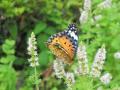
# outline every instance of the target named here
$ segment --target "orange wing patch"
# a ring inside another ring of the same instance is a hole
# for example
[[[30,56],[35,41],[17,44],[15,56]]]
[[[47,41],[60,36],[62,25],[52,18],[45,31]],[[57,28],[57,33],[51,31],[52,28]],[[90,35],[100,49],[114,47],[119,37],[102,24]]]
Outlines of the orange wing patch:
[[[72,44],[70,40],[66,38],[68,37],[65,36],[61,36],[63,37],[59,38],[59,40],[61,44],[61,45],[65,50],[68,54],[71,60],[73,59],[74,55],[74,49]]]
[[[70,63],[68,64],[72,63],[73,60],[72,60],[74,56],[73,51],[74,51],[71,42],[70,44],[70,40],[68,40],[66,36],[61,36],[63,37],[57,37],[53,39],[51,43],[48,44],[49,49],[51,50],[53,54],[57,56],[59,58],[64,59],[65,64],[66,63]]]

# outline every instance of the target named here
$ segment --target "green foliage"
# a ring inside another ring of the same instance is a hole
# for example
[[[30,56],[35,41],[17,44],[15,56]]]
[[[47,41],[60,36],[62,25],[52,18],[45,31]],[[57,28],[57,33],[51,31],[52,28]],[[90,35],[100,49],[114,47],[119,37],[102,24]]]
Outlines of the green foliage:
[[[82,77],[78,77],[76,81],[76,83],[73,87],[74,90],[80,90],[78,89],[83,90],[93,90],[94,85],[92,83],[93,80],[90,78],[86,76],[80,76]]]
[[[14,69],[8,66],[4,65],[0,65],[0,83],[1,81],[0,85],[0,89],[3,90],[16,90],[16,87],[15,89],[16,85],[16,74]]]
[[[7,39],[6,41],[5,39],[5,42],[2,46],[2,48],[3,52],[7,55],[3,57],[0,59],[0,61],[1,63],[6,64],[13,63],[11,62],[15,61],[16,57],[14,55],[15,51],[14,47],[15,49],[15,42],[16,41]]]
[[[2,49],[3,51],[6,55],[0,58],[0,64],[1,62],[0,69],[0,74],[1,72],[0,77],[0,83],[1,81],[0,85],[0,89],[3,90],[16,90],[16,73],[14,69],[14,68],[11,67],[13,62],[16,60],[16,56],[14,55],[15,53],[15,41],[14,40],[6,39],[3,45],[2,44]]]
[[[11,40],[5,40],[5,42],[2,46],[2,49],[4,53],[9,54],[14,54],[15,52],[14,47],[15,49],[14,45],[15,47],[15,41]]]
[[[42,22],[38,22],[35,27],[34,29],[34,33],[37,34],[38,34],[44,30],[46,29],[46,24]]]
[[[2,57],[0,60],[0,62],[5,64],[9,63],[13,61],[15,61],[16,57],[13,55],[7,55],[6,57]]]
[[[12,1],[14,0],[1,0],[0,3],[0,7],[3,11],[4,9],[4,14],[9,17],[11,17],[16,16],[21,14],[25,11],[25,7],[22,5],[17,7],[17,5],[16,7],[17,3],[25,4],[23,3],[26,3],[21,1],[23,0],[18,0],[14,2]]]
[[[12,39],[16,40],[18,31],[17,29],[17,25],[16,24],[12,24],[11,23],[9,32],[10,34]]]
[[[32,78],[33,72],[34,71],[29,68],[28,63],[27,46],[27,42],[29,35],[33,32],[35,33],[37,41],[38,52],[40,67],[36,68],[41,75],[53,62],[54,58],[52,54],[49,51],[45,43],[49,36],[53,34],[63,30],[67,27],[69,23],[76,22],[77,25],[81,33],[80,33],[79,37],[79,41],[83,41],[86,44],[87,48],[87,52],[90,65],[93,61],[95,53],[99,47],[103,44],[105,44],[107,52],[107,60],[106,60],[103,73],[107,71],[111,73],[113,77],[113,79],[109,86],[107,86],[101,85],[103,89],[104,90],[115,90],[116,88],[119,90],[120,86],[120,62],[119,60],[115,60],[114,55],[115,52],[120,51],[120,12],[119,14],[120,9],[120,7],[119,9],[120,4],[119,0],[112,0],[112,7],[107,9],[101,9],[96,6],[104,0],[91,0],[92,2],[92,9],[90,13],[88,21],[84,24],[80,25],[79,19],[81,11],[83,4],[84,0],[0,0],[0,15],[1,13],[0,20],[0,90],[16,90],[16,86],[21,90],[33,90],[34,88],[33,80]],[[41,90],[65,90],[65,86],[62,80],[54,79],[56,78],[52,75],[47,78],[41,80],[40,86]],[[94,83],[102,84],[98,81],[92,82],[92,79],[88,77],[78,77],[75,86],[72,87],[76,90],[82,89],[80,90],[96,90],[97,87],[93,88],[96,84]],[[95,22],[92,22],[93,17],[97,15],[102,15],[101,19]],[[22,75],[17,77],[15,76],[19,73],[23,74]],[[20,81],[19,80],[22,76],[22,80]],[[22,84],[21,81],[22,81],[24,82]],[[18,79],[16,82],[16,78]],[[69,67],[68,70],[70,69]]]

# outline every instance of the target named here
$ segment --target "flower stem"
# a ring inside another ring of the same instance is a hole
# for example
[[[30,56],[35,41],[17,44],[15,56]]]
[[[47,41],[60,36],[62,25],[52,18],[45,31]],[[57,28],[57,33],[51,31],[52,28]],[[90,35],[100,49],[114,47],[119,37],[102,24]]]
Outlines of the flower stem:
[[[35,84],[36,90],[39,90],[39,87],[37,82],[38,80],[37,76],[37,72],[36,67],[34,67],[35,77]]]

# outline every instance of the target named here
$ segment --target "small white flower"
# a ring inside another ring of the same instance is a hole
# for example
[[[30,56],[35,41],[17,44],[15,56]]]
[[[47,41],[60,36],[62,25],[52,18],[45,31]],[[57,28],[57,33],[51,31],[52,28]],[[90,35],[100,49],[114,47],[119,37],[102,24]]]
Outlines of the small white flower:
[[[54,72],[58,79],[59,78],[63,78],[65,74],[64,67],[64,65],[63,60],[62,60],[58,58],[55,59],[57,60],[54,60],[53,66]]]
[[[75,70],[75,74],[80,75],[82,74],[82,70],[81,66],[78,66]]]
[[[82,11],[81,15],[79,19],[80,23],[83,24],[87,22],[88,18],[88,12],[86,11]]]
[[[86,11],[90,11],[91,9],[91,0],[84,0],[84,5],[83,9]]]
[[[94,77],[100,77],[101,71],[96,68],[92,68],[92,72],[89,73]]]
[[[100,21],[98,20],[102,19],[102,15],[96,15],[95,17],[94,15],[94,20],[96,21]]]
[[[31,36],[28,40],[28,49],[27,47],[28,53],[28,54],[32,57],[27,60],[30,62],[30,66],[33,67],[35,67],[39,65],[38,60],[38,55],[36,50],[37,50],[36,44],[37,44],[35,36],[33,32],[32,32]]]
[[[72,88],[71,88],[74,83],[75,83],[74,74],[72,73],[67,72],[65,75],[66,82],[67,86],[69,89],[70,90],[71,89],[72,90]]]
[[[86,59],[87,58],[86,47],[82,44],[80,44],[77,50],[77,57],[80,61]]]
[[[103,46],[99,49],[98,49],[97,53],[96,53],[92,67],[92,69],[90,73],[93,77],[100,77],[101,72],[103,68],[104,63],[106,58],[106,51],[104,46]]]
[[[103,77],[102,75],[100,79],[102,83],[106,85],[109,84],[112,78],[111,74],[109,73],[104,74]]]
[[[40,64],[37,62],[33,62],[35,63],[30,63],[30,66],[33,67],[38,66]]]
[[[116,52],[115,54],[114,52],[114,58],[116,59],[120,59],[120,52]]]
[[[102,14],[101,16],[100,14],[95,16],[91,19],[91,23],[97,27],[98,27],[99,29],[100,25],[97,21],[98,21],[102,19]]]
[[[81,13],[81,16],[79,18],[80,23],[83,24],[87,22],[88,18],[89,12],[91,9],[91,0],[84,0],[84,4],[83,9]]]
[[[112,0],[106,0],[104,1],[97,6],[102,9],[106,8],[110,8],[112,5]]]
[[[80,44],[79,48],[78,46],[77,55],[79,65],[76,70],[76,72],[75,70],[76,74],[79,74],[84,75],[89,73],[88,61],[87,56],[86,47],[84,45]]]

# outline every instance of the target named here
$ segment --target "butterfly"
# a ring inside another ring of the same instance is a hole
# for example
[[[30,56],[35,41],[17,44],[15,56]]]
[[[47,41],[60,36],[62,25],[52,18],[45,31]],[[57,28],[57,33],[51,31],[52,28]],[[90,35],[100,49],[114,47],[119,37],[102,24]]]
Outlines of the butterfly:
[[[55,34],[50,37],[49,38],[47,41],[47,46],[50,50],[56,57],[61,59],[64,60],[65,63],[71,64],[73,61],[73,59],[75,55],[78,45],[78,34],[77,36],[78,32],[77,28],[75,24],[70,24],[66,30],[62,32],[60,32],[56,34]]]

